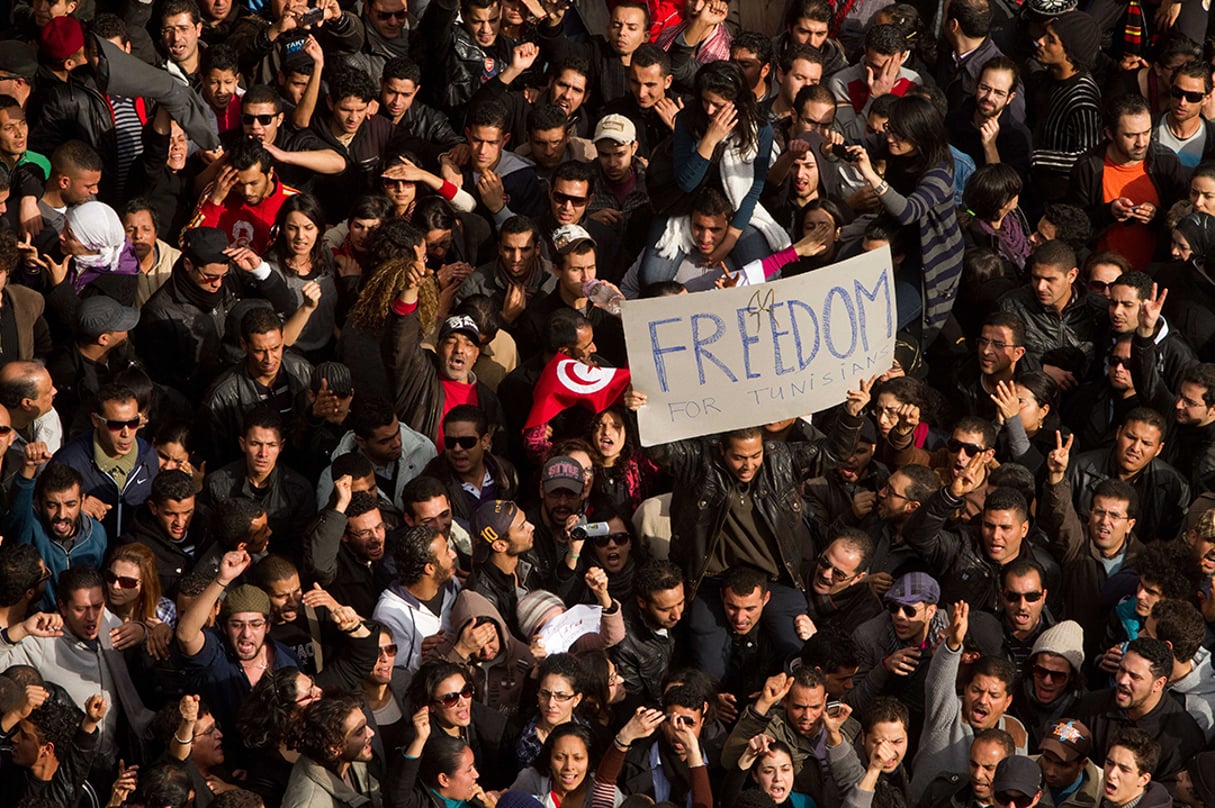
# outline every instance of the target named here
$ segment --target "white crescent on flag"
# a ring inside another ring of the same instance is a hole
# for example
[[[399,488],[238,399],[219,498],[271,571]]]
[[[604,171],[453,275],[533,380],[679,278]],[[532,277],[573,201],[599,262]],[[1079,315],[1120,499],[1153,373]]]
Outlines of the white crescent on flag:
[[[558,362],[556,368],[556,377],[564,387],[572,392],[583,395],[588,395],[602,390],[608,386],[616,372],[616,369],[609,369],[593,367],[573,359],[566,359]]]

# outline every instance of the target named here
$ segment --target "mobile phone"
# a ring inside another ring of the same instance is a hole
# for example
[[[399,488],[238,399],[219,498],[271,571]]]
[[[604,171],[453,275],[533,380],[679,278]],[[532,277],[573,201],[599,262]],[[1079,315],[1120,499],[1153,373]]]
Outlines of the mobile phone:
[[[833,146],[833,153],[843,161],[853,163],[858,161],[860,157],[854,156],[847,151],[849,147],[857,145],[864,145],[858,140],[848,140],[840,144]]]
[[[302,28],[308,28],[313,26],[320,22],[324,16],[324,9],[320,8],[311,8],[297,18],[297,25]]]
[[[826,713],[833,718],[838,716],[842,709],[842,702],[838,701],[830,701],[826,706]]]

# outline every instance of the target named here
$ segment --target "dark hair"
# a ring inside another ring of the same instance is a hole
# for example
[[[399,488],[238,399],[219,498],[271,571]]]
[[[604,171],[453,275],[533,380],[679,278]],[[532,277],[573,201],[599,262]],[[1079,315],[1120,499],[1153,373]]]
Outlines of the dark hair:
[[[1201,571],[1192,561],[1189,550],[1183,543],[1173,542],[1154,542],[1146,546],[1136,555],[1135,568],[1141,583],[1146,581],[1159,586],[1164,597],[1168,599],[1190,599],[1196,590],[1201,577]]]
[[[142,766],[138,774],[138,785],[132,799],[133,803],[159,808],[184,808],[188,803],[192,804],[192,796],[193,788],[189,773],[183,764],[174,759],[150,766],[145,770]]]
[[[648,601],[655,592],[671,590],[684,584],[684,576],[680,568],[669,562],[658,559],[654,559],[645,563],[638,569],[635,581],[635,593],[638,597]]]
[[[660,65],[660,72],[663,77],[670,75],[670,60],[668,54],[661,48],[649,42],[645,42],[636,49],[631,56],[630,64],[637,67],[646,68],[656,65]]]
[[[415,248],[424,242],[424,233],[405,219],[392,218],[384,221],[375,231],[369,251],[371,263],[377,267],[402,256],[410,256]]]
[[[811,689],[819,687],[826,687],[825,677],[822,671],[808,666],[799,666],[793,673],[794,685],[802,688]]]
[[[355,405],[352,409],[351,428],[356,436],[365,440],[370,439],[374,431],[398,422],[395,409],[387,400],[377,397],[355,398]]]
[[[994,448],[997,435],[996,427],[991,421],[975,416],[963,416],[953,426],[953,432],[960,432],[976,433],[981,435],[985,449]]]
[[[942,164],[952,167],[953,161],[949,148],[949,135],[943,116],[934,104],[926,98],[914,96],[906,96],[897,100],[891,110],[888,127],[890,132],[913,145],[916,151],[904,157],[892,155],[888,161],[896,170],[896,181],[891,183],[897,188],[905,188],[907,193],[911,192],[925,172]]]
[[[1129,642],[1125,650],[1125,654],[1135,653],[1142,657],[1149,662],[1152,678],[1167,678],[1171,675],[1173,660],[1173,652],[1163,640],[1141,636]]]
[[[995,511],[1014,511],[1019,521],[1024,522],[1028,517],[1028,507],[1025,498],[1020,491],[1009,487],[1002,487],[989,492],[984,502],[984,512]]]
[[[1162,437],[1167,433],[1167,423],[1161,414],[1155,410],[1148,407],[1136,407],[1129,412],[1124,418],[1120,426],[1124,427],[1132,422],[1139,422],[1154,427],[1160,431]]]
[[[274,249],[279,267],[285,275],[289,275],[288,262],[291,253],[285,227],[288,216],[292,213],[299,213],[312,222],[316,229],[315,239],[309,254],[312,271],[325,270],[329,265],[329,248],[325,241],[326,219],[320,204],[315,197],[307,193],[299,193],[287,197],[277,213],[274,227],[275,235]]]
[[[32,545],[22,544],[12,541],[0,545],[0,606],[7,607],[15,605],[24,597],[26,592],[37,587],[42,577],[41,558],[39,551]]]
[[[1020,79],[1020,69],[1015,61],[1003,55],[998,55],[987,60],[981,67],[979,76],[988,71],[1005,71],[1011,73],[1012,77],[1012,88],[1015,90]]]
[[[1013,663],[1003,657],[991,656],[984,656],[973,663],[966,681],[969,685],[977,676],[987,676],[1002,682],[1005,686],[1006,692],[1011,693],[1016,677],[1016,668]]]
[[[378,88],[370,76],[362,69],[347,65],[341,65],[330,71],[327,79],[329,100],[335,105],[345,98],[354,97],[364,102],[369,102],[378,97]]]
[[[693,683],[683,683],[674,685],[664,689],[661,702],[664,710],[677,706],[703,713],[707,710],[706,701],[706,694],[702,688]]]
[[[1053,239],[1038,246],[1030,255],[1026,263],[1027,269],[1037,266],[1043,266],[1061,269],[1065,273],[1077,266],[1076,253],[1071,246],[1061,239]]]
[[[426,571],[426,566],[436,562],[436,558],[431,548],[435,538],[441,535],[436,528],[426,525],[417,525],[405,529],[397,534],[393,557],[398,576],[403,584],[407,586],[416,583],[422,579]]]
[[[412,513],[412,505],[427,501],[439,496],[448,497],[448,492],[446,486],[436,478],[424,474],[416,477],[404,486],[401,493],[400,498],[403,510]]]
[[[842,525],[832,529],[829,533],[828,547],[837,542],[857,553],[861,557],[857,568],[858,572],[867,571],[875,549],[873,540],[867,532],[858,528]]]
[[[445,414],[442,420],[442,424],[445,429],[452,422],[469,423],[474,424],[478,438],[488,435],[490,424],[485,410],[475,405],[462,404],[454,407]]]
[[[348,520],[370,512],[379,508],[379,501],[375,494],[367,491],[360,491],[351,493],[351,503],[347,506],[346,515]]]
[[[1036,481],[1033,473],[1023,465],[1013,462],[1005,462],[989,472],[988,479],[988,485],[993,488],[1007,487],[1019,492],[1028,504],[1032,505],[1036,496]]]
[[[425,233],[431,230],[445,230],[454,231],[457,226],[457,218],[449,203],[440,196],[426,196],[419,200],[415,207],[412,218],[416,226]]]
[[[871,25],[866,32],[864,40],[864,49],[873,51],[880,54],[890,56],[898,55],[908,50],[908,44],[904,33],[900,27],[893,24],[882,24],[878,25]]]
[[[816,64],[822,67],[826,65],[822,51],[808,44],[790,43],[783,51],[780,56],[779,66],[782,72],[786,73],[792,70],[794,62],[801,60]],[[806,85],[810,86],[822,86],[820,85]]]
[[[486,294],[478,293],[467,296],[452,313],[457,316],[469,316],[477,326],[482,338],[491,341],[496,337],[501,329],[501,318],[499,306]]]
[[[299,575],[299,571],[295,564],[284,556],[272,554],[266,556],[252,566],[249,571],[250,578],[255,585],[268,592],[271,585]]]
[[[244,422],[240,434],[242,438],[247,438],[253,428],[258,428],[276,431],[280,439],[285,435],[282,414],[268,404],[263,403],[255,407],[244,416]]]
[[[759,111],[753,94],[747,84],[741,69],[737,64],[729,61],[716,61],[703,65],[696,74],[693,89],[693,99],[685,109],[693,138],[698,141],[707,131],[710,121],[702,103],[705,93],[712,93],[734,104],[737,115],[737,122],[734,131],[737,136],[737,144],[740,151],[745,154],[755,149],[758,142],[758,132],[764,121]]]
[[[1190,366],[1183,374],[1178,385],[1189,383],[1203,388],[1202,398],[1204,405],[1208,407],[1215,406],[1215,364],[1203,362]]]
[[[258,84],[251,87],[241,98],[241,109],[251,105],[272,104],[276,113],[282,113],[282,100],[275,88],[266,84]]]
[[[1046,577],[1044,567],[1032,558],[1019,558],[1005,565],[1000,572],[1001,583],[1006,586],[1009,578],[1022,578],[1032,573],[1037,575],[1040,585],[1045,585]]]
[[[1094,490],[1092,496],[1094,500],[1099,497],[1112,499],[1118,501],[1125,501],[1127,505],[1127,517],[1136,519],[1138,511],[1138,495],[1136,490],[1129,482],[1115,478],[1110,478],[1101,481]]]
[[[236,141],[229,154],[230,165],[238,171],[243,171],[258,166],[261,173],[268,174],[274,166],[274,160],[261,141],[255,138],[247,138]]]
[[[210,804],[210,808],[264,808],[265,803],[262,796],[252,791],[241,788],[233,788],[214,796]]]
[[[288,748],[296,750],[332,772],[337,770],[340,760],[339,754],[333,749],[342,745],[345,721],[352,711],[361,710],[361,704],[353,695],[337,694],[311,702],[289,726],[285,740]]]
[[[1131,752],[1135,759],[1139,774],[1151,774],[1155,772],[1159,764],[1161,753],[1161,747],[1158,741],[1150,734],[1142,729],[1135,727],[1125,727],[1109,743],[1108,748],[1119,746]]]
[[[201,23],[201,15],[198,7],[194,0],[166,0],[160,8],[160,15],[159,19],[162,21],[170,17],[185,13],[189,15],[194,23]]]
[[[606,651],[602,649],[592,649],[577,654],[583,669],[585,694],[579,710],[585,717],[598,720],[606,725],[612,721],[610,671],[611,660]]]
[[[829,628],[820,630],[804,643],[798,656],[803,666],[815,667],[827,675],[842,669],[859,667],[860,661],[859,650],[851,635]]]
[[[740,596],[748,596],[758,589],[761,597],[769,591],[767,574],[752,566],[744,564],[736,564],[727,569],[723,576],[722,587],[723,595],[726,588]]]
[[[712,187],[704,187],[698,191],[692,202],[691,214],[713,217],[723,216],[728,220],[734,215],[734,208],[722,192]]]
[[[181,720],[181,715],[178,702],[172,701],[159,708],[153,716],[147,729],[149,741],[168,747]],[[214,714],[209,704],[204,700],[200,698],[198,712],[198,717],[213,716]],[[290,668],[294,673],[298,673],[298,669]]]
[[[103,171],[104,164],[100,155],[96,150],[81,140],[68,140],[54,149],[50,155],[53,175],[69,176],[74,173],[86,171]]]
[[[399,56],[386,60],[380,77],[385,81],[394,79],[411,81],[416,85],[420,85],[422,78],[421,67],[414,61],[404,56]]]
[[[643,13],[645,20],[645,27],[648,28],[650,23],[650,16],[648,4],[642,0],[620,0],[608,7],[613,11],[619,8],[626,8],[638,10]]]
[[[50,493],[68,490],[75,486],[79,487],[83,497],[83,479],[81,474],[73,467],[61,462],[51,461],[38,476],[35,485],[34,496],[36,500],[43,499]]]
[[[1074,250],[1084,249],[1092,235],[1092,223],[1083,209],[1075,205],[1064,203],[1053,203],[1046,206],[1042,216],[1055,226],[1057,231],[1055,240],[1063,242]],[[1069,267],[1075,265],[1074,258]]]
[[[100,38],[110,40],[119,39],[122,44],[130,43],[128,28],[125,21],[116,14],[103,12],[97,14],[88,27],[88,31]]]
[[[867,732],[871,731],[877,723],[901,723],[909,733],[911,729],[910,714],[906,705],[895,697],[881,696],[872,700],[862,713],[861,720],[862,728]]]
[[[1206,630],[1204,616],[1192,603],[1181,600],[1164,599],[1157,602],[1153,607],[1151,615],[1156,621],[1154,634],[1156,638],[1171,645],[1174,659],[1183,662],[1190,661],[1202,646]]]
[[[456,771],[461,757],[469,746],[463,740],[451,736],[444,732],[433,732],[424,746],[418,768],[418,778],[421,783],[431,788],[437,788],[439,774],[450,776]],[[482,3],[487,0],[465,0],[463,2]],[[491,5],[500,1],[492,0]]]
[[[982,327],[997,327],[1006,328],[1010,331],[1014,344],[1018,346],[1024,346],[1026,335],[1026,325],[1019,315],[1011,312],[996,311],[988,315],[982,323]]]
[[[436,695],[435,691],[443,681],[454,676],[460,676],[468,683],[473,683],[468,669],[462,665],[439,658],[425,660],[414,674],[405,692],[406,701],[411,711],[416,711],[430,704]]]
[[[556,167],[550,181],[550,187],[554,186],[558,180],[577,182],[586,182],[589,188],[593,187],[594,177],[594,171],[590,164],[574,160],[569,160],[563,162]]]
[[[546,346],[550,352],[556,353],[563,349],[570,349],[578,344],[578,331],[589,327],[593,328],[589,319],[577,310],[563,305],[551,314],[546,325]]]
[[[984,39],[991,31],[993,15],[988,0],[951,0],[947,9],[945,17],[946,21],[958,21],[959,29],[966,37],[974,39]]]
[[[1213,86],[1210,66],[1200,60],[1194,60],[1187,63],[1176,69],[1173,74],[1173,82],[1181,75],[1187,78],[1198,79],[1202,81],[1204,94],[1209,94],[1212,90]]]
[[[742,31],[733,37],[730,49],[732,53],[735,49],[744,50],[754,54],[762,65],[770,65],[773,58],[773,44],[771,38],[754,31]]]
[[[140,212],[147,212],[152,222],[154,230],[159,233],[161,225],[159,213],[149,200],[145,197],[136,197],[127,201],[122,210],[122,218]]]
[[[254,500],[242,497],[234,497],[222,501],[216,510],[212,525],[215,539],[220,548],[226,551],[236,550],[239,544],[248,540],[253,521],[265,513],[261,504]]]
[[[1039,407],[1050,407],[1053,411],[1057,406],[1059,387],[1056,381],[1043,371],[1028,371],[1018,376],[1015,380],[1016,384],[1023,387],[1031,393]]]
[[[563,132],[568,130],[569,122],[567,115],[563,109],[553,104],[542,102],[532,106],[526,117],[526,131],[529,135],[533,132],[546,131],[560,128]]]
[[[1151,295],[1151,290],[1154,282],[1151,276],[1144,272],[1138,271],[1133,271],[1129,272],[1125,272],[1111,282],[1111,286],[1124,286],[1132,288],[1136,291],[1137,297],[1141,300],[1148,299]]]
[[[934,471],[927,466],[916,464],[908,464],[896,470],[908,478],[909,484],[905,490],[909,500],[916,502],[923,502],[940,488],[940,480]]]
[[[273,309],[263,306],[257,306],[248,310],[242,318],[240,324],[240,335],[242,342],[248,343],[254,335],[265,334],[275,332],[281,332],[283,328],[282,324],[277,314]]]
[[[1016,754],[1016,743],[1008,732],[1002,729],[996,728],[990,728],[975,735],[971,745],[979,743],[993,743],[999,745],[1002,749],[1006,757]]]
[[[575,695],[585,693],[584,671],[579,659],[570,653],[560,653],[547,656],[540,664],[536,679],[538,683],[551,674],[567,679]]]
[[[1107,250],[1091,254],[1085,261],[1082,273],[1082,277],[1087,280],[1091,277],[1093,268],[1098,265],[1112,265],[1117,267],[1122,275],[1132,272],[1132,268],[1128,260],[1117,252]]]
[[[495,100],[487,100],[477,104],[470,109],[466,122],[466,128],[482,127],[495,128],[504,133],[507,131],[507,114],[503,104]]]
[[[57,759],[61,762],[67,759],[71,751],[72,740],[84,716],[83,712],[76,706],[57,699],[48,699],[39,707],[31,711],[27,719],[37,730],[39,745],[49,743],[53,745]]]
[[[570,721],[559,725],[550,732],[533,764],[534,768],[543,775],[552,776],[551,759],[554,746],[559,741],[568,737],[575,737],[581,740],[587,752],[588,761],[595,759],[596,748],[591,731],[588,727],[574,721]],[[589,778],[591,774],[589,766],[585,776]]]
[[[240,74],[238,54],[233,48],[222,42],[218,42],[200,50],[200,74],[204,76],[211,70],[228,71],[238,76]]]
[[[183,501],[196,496],[193,480],[186,472],[174,469],[161,471],[153,479],[148,500],[161,507],[171,500],[176,501]]]
[[[60,573],[56,582],[56,595],[59,605],[67,602],[71,594],[79,590],[98,588],[103,588],[103,579],[99,570],[93,567],[81,566],[74,566]]]
[[[362,453],[356,450],[352,450],[335,458],[330,468],[332,480],[348,475],[356,479],[364,478],[374,473],[374,466]]]
[[[995,163],[979,167],[970,177],[963,192],[963,199],[971,214],[983,221],[994,221],[1003,207],[1022,192],[1022,182],[1019,172],[1008,163]]]
[[[787,7],[787,11],[785,19],[786,27],[791,28],[800,19],[809,19],[813,21],[830,23],[832,19],[832,7],[827,0],[793,0]]]
[[[1112,131],[1116,131],[1120,120],[1124,116],[1144,114],[1151,116],[1151,110],[1146,99],[1142,96],[1136,93],[1120,95],[1108,101],[1105,107],[1104,125]]]

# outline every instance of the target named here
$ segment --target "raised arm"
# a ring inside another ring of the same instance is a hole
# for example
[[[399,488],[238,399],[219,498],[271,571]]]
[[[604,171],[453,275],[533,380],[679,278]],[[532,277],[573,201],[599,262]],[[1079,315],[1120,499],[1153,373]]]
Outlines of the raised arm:
[[[185,656],[192,657],[200,653],[205,645],[204,627],[216,603],[229,585],[241,575],[250,565],[251,560],[247,550],[241,549],[225,553],[220,562],[216,576],[203,592],[192,604],[180,618],[176,630],[176,636]]]

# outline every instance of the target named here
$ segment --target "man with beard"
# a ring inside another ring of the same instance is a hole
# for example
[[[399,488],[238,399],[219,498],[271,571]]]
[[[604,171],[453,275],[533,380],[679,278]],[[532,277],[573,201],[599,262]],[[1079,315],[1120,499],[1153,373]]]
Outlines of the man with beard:
[[[548,293],[556,287],[556,279],[551,270],[551,263],[542,256],[539,244],[539,231],[534,220],[525,216],[514,216],[503,223],[498,231],[497,252],[494,260],[479,267],[465,279],[457,294],[457,304],[473,294],[486,294],[497,305],[505,328],[514,335],[513,325],[523,314],[530,300]]]
[[[453,512],[445,486],[438,480],[427,475],[421,475],[409,483],[401,493],[402,515],[404,524],[411,527],[421,525],[433,527],[449,539],[457,553],[460,566],[456,574],[463,583],[471,569],[472,543],[468,528],[454,521]]]
[[[185,471],[173,469],[160,472],[153,481],[149,496],[143,507],[134,514],[127,531],[121,538],[122,543],[138,542],[152,550],[156,557],[157,571],[163,593],[175,593],[176,581],[194,565],[200,549],[205,544],[206,518],[199,514],[193,480]]]
[[[1152,262],[1159,230],[1153,223],[1160,208],[1185,195],[1186,178],[1176,155],[1164,145],[1152,141],[1151,110],[1146,99],[1137,95],[1127,95],[1112,101],[1106,115],[1106,141],[1080,157],[1071,169],[1069,200],[1085,209],[1095,228],[1104,232],[1097,240],[1095,251],[1111,250],[1124,256],[1134,268],[1145,268]]]
[[[922,570],[924,566],[917,552],[904,540],[903,532],[912,515],[940,488],[938,475],[926,465],[908,464],[891,473],[884,487],[878,490],[875,505],[876,522],[864,526],[874,542],[873,558],[870,563],[867,583],[878,596],[885,595],[896,579],[909,572]]]
[[[1033,559],[1019,559],[1005,566],[1001,572],[1002,584],[1000,594],[1002,605],[1004,654],[1016,667],[1018,675],[1024,674],[1026,663],[1040,635],[1056,623],[1055,619],[1047,607],[1048,592],[1044,584],[1045,573]]]
[[[1002,55],[993,57],[982,66],[973,95],[951,109],[947,119],[952,145],[972,158],[977,166],[998,163],[1009,163],[1023,175],[1029,169],[1032,137],[1022,118],[1016,115],[1014,102],[1018,97],[1019,71],[1015,62]]]
[[[497,76],[482,84],[470,103],[474,105],[490,98],[499,101],[507,112],[507,131],[513,144],[526,143],[527,129],[526,123],[530,111],[542,105],[551,105],[561,110],[565,117],[565,130],[576,137],[586,138],[592,131],[582,106],[588,95],[588,76],[589,66],[586,60],[578,56],[573,56],[551,61],[546,69],[547,86],[533,102],[523,90],[511,90],[512,83],[535,64],[540,54],[539,46],[531,42],[524,42],[513,47],[510,64]]]
[[[320,584],[338,600],[350,606],[360,615],[369,615],[374,610],[377,596],[390,581],[383,565],[386,535],[385,526],[376,496],[368,491],[352,492],[353,479],[344,474],[335,481],[333,505],[321,510],[307,535],[303,550],[303,567],[306,578]]]
[[[338,695],[313,701],[303,711],[292,735],[300,755],[293,768],[282,800],[282,808],[334,808],[345,805],[379,805],[381,801],[378,782],[366,766],[373,757],[371,740],[375,734],[359,700],[352,695]]]
[[[8,540],[35,546],[52,574],[42,600],[43,607],[50,607],[55,601],[55,579],[68,568],[81,566],[99,568],[103,561],[107,545],[107,534],[100,522],[82,511],[83,497],[83,481],[78,471],[62,463],[49,463],[51,456],[43,443],[33,443],[26,446],[24,464],[14,482],[14,494],[5,523],[4,535]],[[39,467],[48,464],[39,475]]]
[[[1040,742],[1041,753],[1038,758],[1045,786],[1040,804],[1046,808],[1078,808],[1095,805],[1100,799],[1103,775],[1102,770],[1089,757],[1092,750],[1092,733],[1080,720],[1067,718],[1054,722]]]
[[[374,618],[390,631],[397,648],[396,666],[414,672],[421,665],[425,641],[450,629],[450,612],[461,587],[454,578],[456,554],[446,536],[434,528],[420,525],[406,529],[397,537],[393,555],[398,578],[379,596],[374,612]]]
[[[37,603],[41,602],[51,573],[35,547],[27,544],[6,543],[0,545],[0,628],[7,628],[26,619]]]
[[[73,567],[58,578],[58,614],[38,613],[0,633],[0,670],[19,665],[28,665],[53,676],[54,680],[76,706],[83,708],[99,692],[114,708],[101,723],[95,767],[99,772],[114,767],[119,752],[120,716],[137,732],[143,732],[152,716],[145,708],[118,651],[134,648],[143,642],[145,629],[137,623],[124,624],[104,607],[103,580],[98,570],[88,567]]]
[[[1070,714],[1077,698],[1084,694],[1084,631],[1077,622],[1069,620],[1056,624],[1039,635],[1033,646],[1014,696],[1012,711],[1025,726],[1029,736],[1029,748],[1038,748],[1040,742],[1060,718]]]
[[[966,772],[947,772],[939,774],[930,782],[918,804],[922,806],[941,806],[945,808],[989,808],[994,805],[993,780],[1000,762],[1016,753],[1015,743],[1007,732],[999,729],[989,729],[977,733],[970,744]]]
[[[638,744],[631,734],[624,731],[617,737],[619,746],[627,747],[627,751],[619,779],[620,792],[626,796],[639,795],[657,799],[660,793],[675,804],[684,804],[691,799],[690,768],[708,764],[702,738],[708,706],[703,693],[697,686],[689,684],[675,684],[662,693],[661,706],[666,720],[661,721],[652,742]],[[633,730],[631,722],[626,730]]]
[[[1173,654],[1173,665],[1169,680],[1169,692],[1175,698],[1180,700],[1202,729],[1208,741],[1215,739],[1215,673],[1212,669],[1210,653],[1202,645],[1205,638],[1206,627],[1203,615],[1195,605],[1187,601],[1174,599],[1157,602],[1144,626],[1143,636],[1160,639],[1169,645]]]
[[[519,597],[539,585],[531,563],[520,558],[533,548],[535,526],[514,502],[495,500],[481,505],[474,515],[472,525],[473,557],[474,567],[464,586],[468,589],[480,593],[498,610],[514,635],[530,642],[530,637],[524,638],[518,625],[517,608]]]
[[[266,672],[299,665],[291,650],[269,636],[271,604],[266,592],[247,584],[228,589],[249,567],[251,559],[248,551],[241,549],[225,553],[221,559],[215,577],[200,596],[179,617],[175,633],[183,658],[182,667],[186,674],[196,678],[200,695],[209,702],[220,726],[235,726],[236,714],[241,703]],[[204,628],[221,594],[224,598],[215,628]]]
[[[1156,283],[1145,271],[1124,272],[1108,284],[1110,330],[1114,336],[1133,335],[1131,369],[1143,402],[1164,412],[1174,408],[1176,397],[1168,391],[1178,390],[1183,372],[1198,361],[1192,349],[1180,334],[1172,328],[1161,313],[1162,298],[1158,297]],[[1151,362],[1152,373],[1134,373],[1136,366],[1146,362]]]
[[[961,399],[959,409],[966,414],[994,421],[998,412],[992,397],[999,383],[1012,384],[1019,363],[1025,355],[1025,324],[1017,315],[1006,312],[992,312],[983,322],[979,336],[975,341],[976,352],[974,362],[968,358],[957,366],[954,380]]]
[[[1205,746],[1202,730],[1181,704],[1166,693],[1173,664],[1172,651],[1166,643],[1157,639],[1141,637],[1130,642],[1118,664],[1114,687],[1096,691],[1081,699],[1074,708],[1074,714],[1093,730],[1094,754],[1100,759],[1108,759],[1120,733],[1131,728],[1141,730],[1162,743],[1159,762],[1148,771],[1152,778],[1167,785],[1173,785],[1183,766]]]
[[[490,425],[485,412],[476,406],[457,405],[443,419],[443,453],[428,464],[422,473],[441,481],[447,490],[447,497],[454,519],[465,525],[471,524],[473,515],[482,503],[489,501],[513,499],[518,491],[518,475],[509,460],[491,451]]]
[[[539,488],[540,500],[536,509],[528,511],[528,518],[536,527],[536,543],[527,557],[534,567],[538,580],[548,585],[555,585],[556,568],[571,554],[576,560],[581,553],[571,548],[569,531],[587,511],[587,470],[574,458],[560,454],[546,461],[541,471]],[[589,516],[587,521],[597,521]]]
[[[874,544],[867,533],[857,528],[842,527],[834,531],[835,537],[817,558],[808,598],[807,616],[817,631],[832,631],[847,635],[853,634],[863,623],[878,616],[883,609],[867,578]]]

